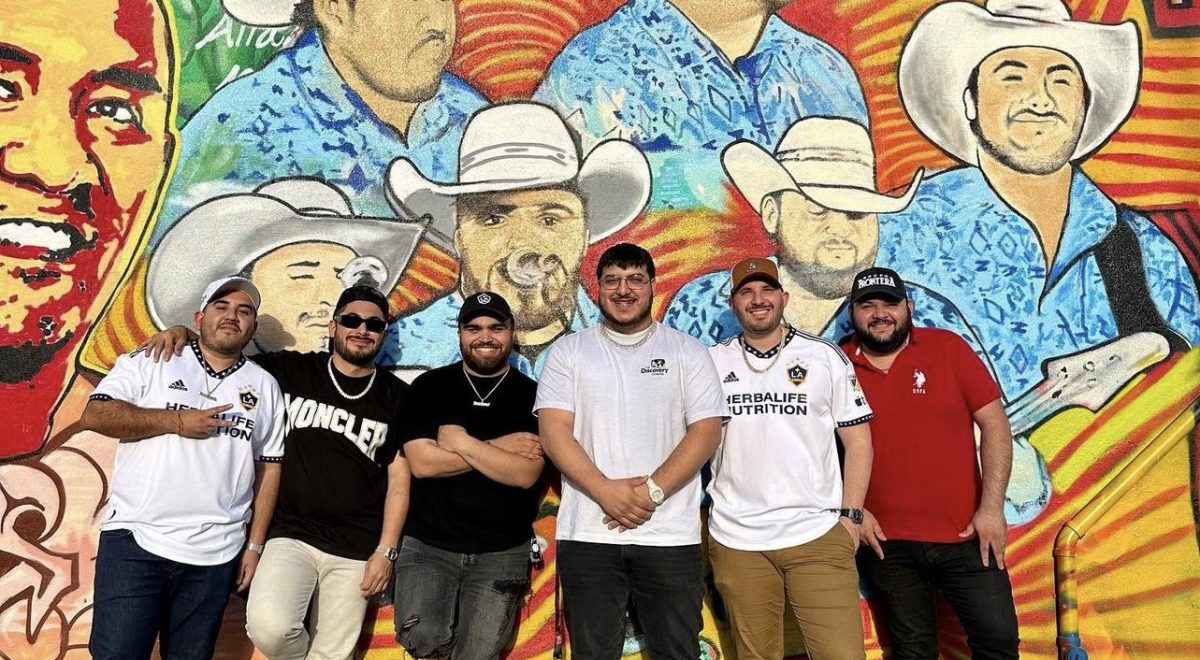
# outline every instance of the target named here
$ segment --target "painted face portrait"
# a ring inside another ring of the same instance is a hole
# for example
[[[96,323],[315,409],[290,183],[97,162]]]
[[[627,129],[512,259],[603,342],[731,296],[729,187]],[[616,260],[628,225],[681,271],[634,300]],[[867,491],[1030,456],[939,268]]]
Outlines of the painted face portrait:
[[[451,0],[360,0],[346,5],[345,14],[337,20],[326,19],[321,22],[331,37],[330,46],[338,48],[356,69],[356,73],[371,87],[367,94],[376,94],[392,100],[416,103],[430,99],[437,90],[442,72],[453,51],[456,34],[455,3]]]
[[[974,78],[974,109],[968,107],[968,118],[982,150],[1009,168],[1028,174],[1049,174],[1067,165],[1079,141],[1086,112],[1087,90],[1078,63],[1062,52],[1040,47],[1005,48],[992,54],[980,63]]]
[[[512,305],[518,332],[529,332],[552,326],[556,332],[570,325],[570,317],[574,310],[578,272],[588,241],[583,202],[576,192],[557,188],[461,196],[457,203],[458,228],[455,237],[456,248],[461,256],[462,287],[465,294],[485,290],[498,292]]]
[[[873,213],[857,213],[834,210],[822,206],[798,191],[787,190],[768,197],[763,204],[763,223],[768,232],[774,236],[778,244],[779,265],[804,289],[819,297],[829,299],[841,298],[849,292],[854,274],[873,264],[878,244],[878,216]]]
[[[248,277],[263,294],[256,344],[264,351],[292,350],[311,352],[326,350],[328,341],[328,326],[337,300],[344,287],[340,277],[344,269],[357,255],[349,248],[338,243],[302,242],[279,247],[258,258],[249,269]]]
[[[72,355],[124,273],[158,195],[175,142],[169,130],[170,51],[165,14],[158,3],[147,0],[98,0],[81,3],[52,0],[36,3],[6,3],[0,14],[0,273],[0,386],[20,383],[27,396],[31,380],[38,412],[29,412],[27,419],[46,419],[64,384]],[[39,446],[45,428],[26,428],[1,440],[0,457],[27,453]]]

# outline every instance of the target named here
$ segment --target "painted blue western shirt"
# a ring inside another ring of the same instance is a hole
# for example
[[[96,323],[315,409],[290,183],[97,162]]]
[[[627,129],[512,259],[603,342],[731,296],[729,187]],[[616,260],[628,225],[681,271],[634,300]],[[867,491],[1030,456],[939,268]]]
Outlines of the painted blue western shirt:
[[[903,213],[880,217],[880,247],[877,263],[893,268],[906,280],[937,292],[960,310],[982,346],[1007,399],[1012,400],[1043,379],[1041,364],[1046,360],[1096,346],[1117,336],[1117,326],[1093,251],[1119,220],[1129,224],[1137,238],[1152,299],[1165,321],[1194,345],[1200,338],[1196,282],[1179,250],[1148,218],[1127,209],[1120,209],[1079,169],[1073,172],[1068,213],[1053,263],[1047,270],[1045,254],[1034,226],[1005,203],[987,183],[979,167],[962,167],[937,174],[923,182],[915,200]]]
[[[385,171],[390,162],[401,156],[411,159],[423,174],[435,180],[453,180],[457,174],[457,157],[463,129],[471,114],[486,104],[485,98],[464,81],[444,73],[434,97],[418,105],[405,138],[380,120],[344,81],[328,58],[316,29],[302,35],[294,47],[282,51],[261,70],[229,84],[214,95],[183,128],[180,159],[151,241],[155,246],[170,227],[189,209],[217,195],[244,192],[281,177],[315,176],[339,187],[351,198],[352,206],[360,215],[394,217],[384,193]]]
[[[426,308],[397,320],[390,325],[377,361],[382,366],[404,370],[425,370],[446,365],[462,359],[458,334],[457,318],[463,303],[463,296],[456,291],[435,301]],[[577,288],[575,308],[570,331],[575,332],[597,324],[601,315],[595,303],[589,298],[585,289],[581,286]],[[543,349],[532,361],[514,349],[509,363],[523,374],[535,378],[539,374],[547,352]],[[542,348],[549,349],[549,342]],[[519,317],[520,309],[514,311]]]
[[[840,116],[867,125],[866,106],[858,80],[845,58],[827,43],[793,28],[772,14],[751,53],[732,62],[677,9],[666,0],[630,0],[605,21],[576,36],[554,60],[534,98],[553,107],[591,138],[623,137],[637,144],[650,159],[656,179],[650,208],[724,208],[726,192],[719,157],[721,150],[735,139],[749,139],[771,150],[795,120],[808,116]]]

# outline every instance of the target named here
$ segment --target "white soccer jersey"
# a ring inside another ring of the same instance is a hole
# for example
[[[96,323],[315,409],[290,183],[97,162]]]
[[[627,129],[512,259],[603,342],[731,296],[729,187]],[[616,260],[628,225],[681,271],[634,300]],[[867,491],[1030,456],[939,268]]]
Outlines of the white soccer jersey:
[[[609,478],[618,479],[652,474],[679,444],[692,422],[726,415],[716,371],[703,346],[696,339],[657,323],[649,340],[641,346],[617,346],[605,337],[602,325],[559,338],[551,348],[539,380],[535,411],[548,408],[574,412],[574,435],[595,466]],[[698,473],[663,503],[646,524],[629,531],[610,530],[603,522],[604,514],[600,506],[564,475],[556,532],[558,539],[611,544],[634,544],[654,546],[680,546],[700,543],[700,477]]]
[[[841,507],[842,483],[835,439],[835,428],[867,422],[873,414],[856,380],[853,366],[835,344],[790,328],[782,346],[764,354],[742,344],[740,335],[708,349],[721,377],[730,418],[721,444],[712,462],[713,477],[707,489],[713,501],[708,525],[711,536],[724,545],[739,550],[762,551],[792,547],[818,538],[837,524],[837,514],[827,510]]]
[[[250,518],[255,475],[254,460],[280,462],[283,453],[284,409],[276,380],[260,367],[244,358],[218,374],[202,358],[198,344],[193,341],[181,356],[166,362],[156,362],[143,353],[120,356],[111,373],[100,382],[91,398],[95,400],[118,399],[142,408],[171,410],[211,408],[226,404],[234,406],[220,416],[236,423],[205,439],[189,439],[172,433],[119,443],[112,475],[108,507],[102,519],[101,530],[130,529],[142,549],[165,558],[193,565],[217,565],[233,559],[245,543],[245,527]]]

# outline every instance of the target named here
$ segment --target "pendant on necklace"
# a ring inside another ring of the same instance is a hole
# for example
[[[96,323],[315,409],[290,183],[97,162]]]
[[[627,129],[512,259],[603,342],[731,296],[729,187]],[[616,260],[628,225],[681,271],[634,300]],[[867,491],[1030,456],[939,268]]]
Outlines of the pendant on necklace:
[[[479,407],[490,407],[491,403],[490,402],[480,401],[477,400],[473,402],[473,405]]]
[[[205,399],[215,402],[216,400],[215,396],[213,396],[211,392],[205,392],[203,391],[199,394]]]

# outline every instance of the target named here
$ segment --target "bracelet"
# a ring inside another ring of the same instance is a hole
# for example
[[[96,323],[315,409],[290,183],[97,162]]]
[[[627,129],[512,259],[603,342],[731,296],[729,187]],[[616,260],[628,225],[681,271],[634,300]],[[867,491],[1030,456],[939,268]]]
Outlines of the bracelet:
[[[246,545],[246,549],[255,553],[261,556],[265,549],[265,545],[247,541]]]

